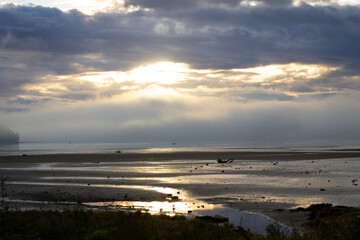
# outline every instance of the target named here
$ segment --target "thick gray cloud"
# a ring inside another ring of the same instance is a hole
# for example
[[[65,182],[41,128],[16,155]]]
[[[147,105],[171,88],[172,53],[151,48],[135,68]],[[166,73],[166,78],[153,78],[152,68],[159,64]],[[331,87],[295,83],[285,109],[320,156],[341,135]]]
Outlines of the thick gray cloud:
[[[175,0],[171,1],[163,0],[155,0],[151,1],[141,0],[128,0],[126,1],[125,2],[125,6],[129,6],[131,5],[136,6],[140,6],[144,8],[160,9],[167,10],[178,10],[191,8],[197,6],[197,1],[191,0]]]
[[[185,10],[191,9],[197,7],[235,7],[239,6],[242,2],[250,2],[247,0],[174,0],[170,1],[162,0],[150,0],[152,1],[144,0],[125,0],[125,6],[138,6],[143,8],[147,8],[161,10],[166,10],[177,11],[187,9]],[[292,3],[292,0],[255,0],[255,2],[267,4],[272,5],[288,5]]]
[[[277,62],[316,62],[349,64],[359,57],[360,47],[357,43],[360,39],[360,11],[358,7],[315,7],[307,5],[283,7],[267,7],[262,5],[255,7],[245,7],[233,10],[221,8],[196,8],[185,11],[169,12],[158,11],[148,12],[138,11],[130,13],[99,13],[94,16],[87,16],[77,11],[63,12],[57,9],[38,7],[7,7],[0,9],[0,35],[1,49],[9,51],[26,51],[46,53],[51,56],[52,64],[44,59],[34,59],[41,61],[31,64],[40,68],[50,69],[59,73],[74,72],[78,70],[70,65],[76,61],[84,64],[88,67],[96,67],[99,61],[80,58],[80,54],[102,54],[106,63],[97,67],[104,69],[125,69],[138,64],[142,61],[157,59],[168,59],[190,63],[197,67],[206,68],[228,68],[261,65]],[[160,24],[164,30],[160,32],[155,31]],[[150,4],[157,4],[157,1],[144,1]]]
[[[351,7],[329,7],[305,5],[272,7],[267,5],[249,6],[232,9],[197,4],[183,12],[180,5],[187,6],[193,4],[182,1],[148,1],[134,0],[127,3],[150,5],[148,7],[167,7],[170,3],[179,10],[174,12],[156,10],[149,12],[141,10],[129,13],[117,12],[99,12],[93,16],[85,15],[75,10],[66,13],[54,8],[6,5],[0,9],[0,31],[1,83],[2,87],[0,91],[2,95],[16,94],[25,83],[38,82],[41,77],[50,74],[71,74],[89,70],[125,70],[149,62],[169,60],[188,63],[195,68],[213,68],[217,69],[250,67],[270,64],[295,62],[340,65],[358,75],[360,51],[360,8],[355,6]],[[223,3],[232,4],[238,1],[224,1]]]

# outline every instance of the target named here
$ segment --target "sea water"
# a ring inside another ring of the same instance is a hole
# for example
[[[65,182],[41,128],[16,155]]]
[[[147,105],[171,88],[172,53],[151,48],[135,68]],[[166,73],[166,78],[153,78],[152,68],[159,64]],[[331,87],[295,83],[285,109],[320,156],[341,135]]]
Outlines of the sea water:
[[[53,142],[49,143],[43,142],[21,142],[17,144],[0,145],[0,156],[19,155],[25,154],[30,155],[57,154],[84,153],[114,153],[118,151],[126,153],[157,153],[162,152],[195,151],[257,151],[261,152],[284,151],[317,151],[345,149],[359,148],[359,143],[353,142],[324,142],[320,141],[308,142],[286,143],[238,142],[194,142],[188,141],[186,142],[142,142],[120,143],[84,143],[62,142]]]

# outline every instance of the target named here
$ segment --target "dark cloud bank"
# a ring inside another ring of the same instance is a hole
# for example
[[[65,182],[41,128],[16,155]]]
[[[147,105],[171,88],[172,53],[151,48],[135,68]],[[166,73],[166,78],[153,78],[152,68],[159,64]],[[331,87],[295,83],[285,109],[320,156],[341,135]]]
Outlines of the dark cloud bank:
[[[360,7],[317,7],[304,4],[299,6],[285,5],[260,5],[255,7],[223,8],[216,5],[196,5],[196,1],[159,1],[131,0],[126,3],[155,8],[151,11],[141,10],[129,13],[115,12],[100,12],[90,17],[77,11],[63,12],[55,8],[33,7],[17,7],[9,5],[0,9],[0,35],[2,67],[6,72],[2,78],[3,90],[18,86],[28,81],[36,81],[39,75],[48,73],[63,74],[76,73],[85,69],[114,70],[124,70],[150,61],[165,60],[190,63],[194,68],[240,68],[279,63],[299,62],[342,65],[350,75],[359,68],[360,44]],[[178,11],[163,11],[163,8],[174,7]],[[13,66],[16,62],[22,64],[21,71]],[[97,58],[87,58],[89,54],[99,54]],[[180,6],[187,7],[193,4],[197,6],[183,10]],[[223,1],[228,4],[238,1]]]

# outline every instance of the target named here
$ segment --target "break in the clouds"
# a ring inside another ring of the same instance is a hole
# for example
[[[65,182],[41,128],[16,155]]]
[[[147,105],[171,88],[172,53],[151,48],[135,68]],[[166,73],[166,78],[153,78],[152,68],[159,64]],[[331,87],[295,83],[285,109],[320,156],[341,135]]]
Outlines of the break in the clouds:
[[[138,0],[100,1],[103,5],[90,13],[76,9],[39,6],[28,6],[8,3],[0,5],[0,104],[1,120],[14,126],[27,140],[48,138],[52,140],[77,139],[118,141],[149,139],[208,139],[217,136],[227,140],[268,139],[281,135],[281,139],[359,139],[359,133],[356,126],[360,119],[359,109],[355,105],[359,101],[360,79],[360,7],[352,2],[340,1],[320,1],[262,0],[251,1],[231,0],[216,1],[210,0],[187,1]],[[340,126],[335,121],[346,123]]]

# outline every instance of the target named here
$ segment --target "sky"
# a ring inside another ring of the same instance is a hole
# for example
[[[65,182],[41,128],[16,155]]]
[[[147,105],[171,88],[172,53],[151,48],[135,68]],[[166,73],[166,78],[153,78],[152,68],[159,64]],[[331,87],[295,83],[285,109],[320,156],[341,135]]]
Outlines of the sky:
[[[92,0],[86,1],[52,0],[24,1],[0,1],[0,124],[19,133],[21,141],[66,142],[140,142],[171,141],[259,142],[334,141],[360,141],[360,1],[356,0],[157,0]]]

